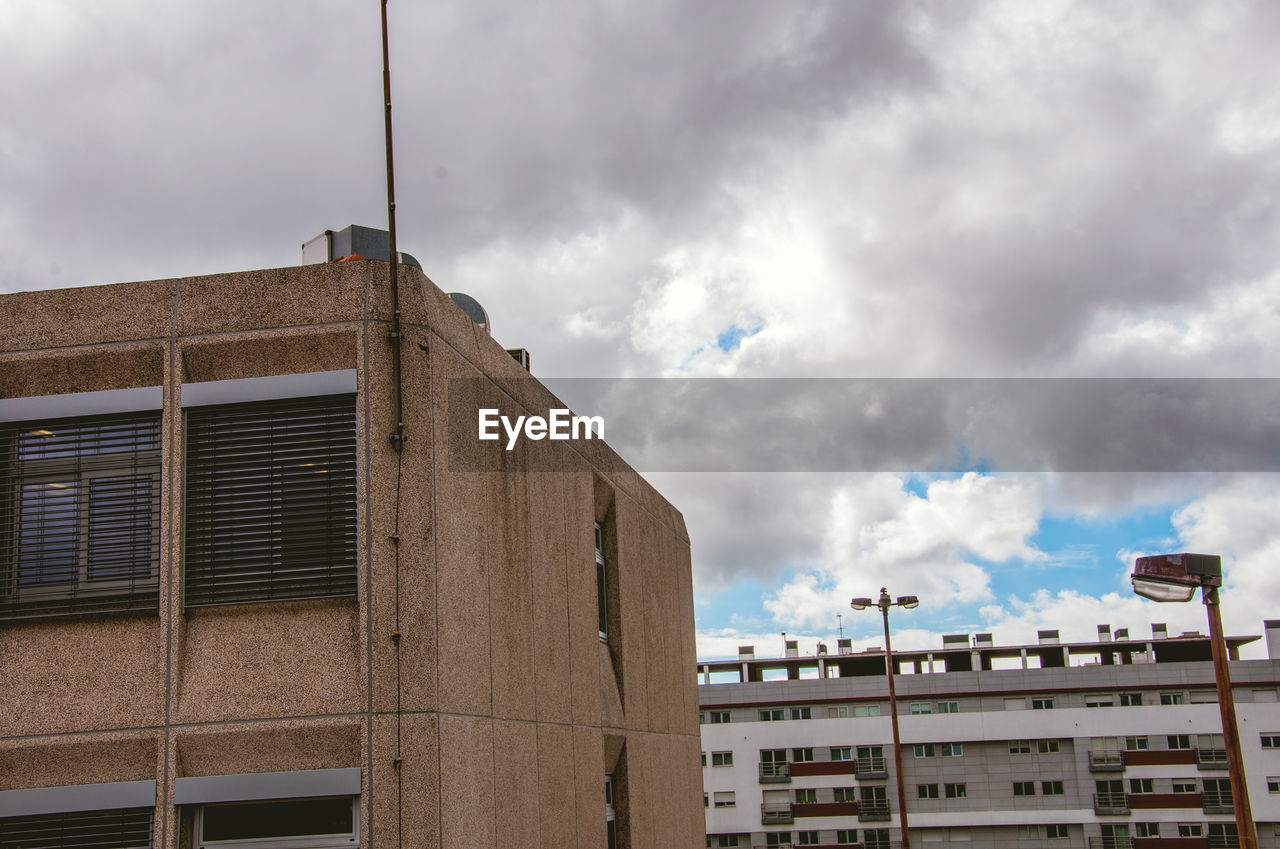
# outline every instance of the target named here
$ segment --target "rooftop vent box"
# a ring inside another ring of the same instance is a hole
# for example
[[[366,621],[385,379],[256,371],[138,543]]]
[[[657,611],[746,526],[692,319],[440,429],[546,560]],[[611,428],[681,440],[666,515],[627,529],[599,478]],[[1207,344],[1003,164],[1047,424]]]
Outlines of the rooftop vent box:
[[[828,653],[828,648],[826,644],[822,643],[817,643],[817,654],[820,656],[826,656]]]
[[[1114,635],[1116,640],[1127,640],[1129,637],[1129,632],[1127,628],[1122,628],[1116,630]]]
[[[967,647],[969,644],[969,638],[967,634],[943,635],[942,640],[944,647],[952,647],[963,646]]]
[[[324,263],[356,255],[364,259],[390,261],[390,239],[388,231],[356,225],[350,225],[345,229],[337,231],[327,230],[302,245],[302,265]],[[399,261],[422,270],[420,262],[410,254],[398,251]]]
[[[991,633],[979,633],[974,635],[974,646],[993,646],[993,637]]]
[[[837,649],[839,654],[851,654],[851,638],[840,638],[837,642]]]
[[[792,640],[784,641],[785,657],[798,657],[798,641]]]
[[[744,660],[749,660],[754,659],[754,645],[746,645],[744,646],[739,646],[739,659]]]

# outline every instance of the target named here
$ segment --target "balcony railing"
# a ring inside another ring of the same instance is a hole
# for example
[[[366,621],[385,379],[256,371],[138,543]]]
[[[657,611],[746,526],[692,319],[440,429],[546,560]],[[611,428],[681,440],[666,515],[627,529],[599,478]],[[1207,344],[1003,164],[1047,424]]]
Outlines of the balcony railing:
[[[888,774],[886,760],[883,756],[863,756],[856,759],[856,773],[861,780],[886,779]]]
[[[1088,842],[1089,849],[1133,849],[1133,844],[1129,836],[1090,836]]]
[[[760,784],[781,783],[787,783],[791,781],[790,762],[760,762],[759,767],[759,780]]]
[[[858,816],[859,821],[867,822],[874,821],[889,821],[891,818],[888,800],[874,799],[861,801]]]
[[[1206,788],[1202,795],[1203,809],[1206,814],[1224,814],[1233,812],[1233,801],[1230,789],[1219,790]]]
[[[1094,750],[1089,752],[1089,768],[1091,772],[1119,772],[1125,769],[1123,753],[1117,750],[1107,750]]]
[[[762,803],[761,808],[761,822],[766,825],[773,824],[788,824],[794,821],[790,802],[782,803]]]
[[[1122,792],[1107,792],[1103,793],[1095,793],[1093,797],[1095,813],[1099,815],[1120,815],[1129,814],[1130,810],[1126,794]]]
[[[1240,846],[1239,837],[1234,834],[1225,835],[1213,834],[1209,834],[1207,841],[1207,846],[1210,849],[1239,849]]]
[[[1202,770],[1217,769],[1228,769],[1227,754],[1226,748],[1200,748],[1196,750],[1196,759],[1197,767]]]

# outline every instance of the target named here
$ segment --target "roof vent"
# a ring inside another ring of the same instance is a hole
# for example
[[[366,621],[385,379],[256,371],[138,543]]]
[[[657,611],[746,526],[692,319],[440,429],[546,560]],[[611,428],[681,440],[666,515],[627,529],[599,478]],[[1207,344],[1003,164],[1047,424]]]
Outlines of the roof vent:
[[[1097,627],[1098,641],[1110,641],[1112,638],[1110,624],[1099,624]]]
[[[969,636],[966,634],[954,634],[952,635],[944,635],[942,638],[943,646],[947,648],[953,648],[961,646],[968,647],[969,643]]]
[[[798,657],[799,654],[798,649],[798,640],[786,640],[784,643],[786,657]]]
[[[466,293],[455,292],[448,293],[448,297],[470,318],[487,333],[491,334],[491,326],[487,312],[480,303]]]
[[[1127,628],[1119,628],[1114,633],[1114,637],[1116,641],[1129,640],[1129,632]]]
[[[754,659],[754,646],[751,645],[738,646],[739,658],[741,660],[750,660]]]
[[[327,230],[302,245],[302,264],[318,264],[350,258],[390,262],[390,238],[387,231],[358,225],[350,225],[345,229],[337,231]],[[399,262],[423,270],[420,262],[410,254],[398,250]]]
[[[1153,623],[1151,627],[1152,629],[1152,635],[1154,639],[1163,639],[1168,637],[1167,623]]]
[[[851,644],[851,638],[840,638],[837,642],[837,649],[839,654],[847,655],[852,653]]]
[[[1038,643],[1042,645],[1051,645],[1059,643],[1059,630],[1038,630]]]
[[[989,647],[993,646],[993,638],[991,633],[979,633],[974,635],[973,641],[973,645],[979,647]]]

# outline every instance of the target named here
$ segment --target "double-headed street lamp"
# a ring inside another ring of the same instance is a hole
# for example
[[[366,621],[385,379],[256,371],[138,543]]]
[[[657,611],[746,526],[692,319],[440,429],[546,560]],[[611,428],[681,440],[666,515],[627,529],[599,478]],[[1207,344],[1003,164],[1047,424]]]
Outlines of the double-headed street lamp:
[[[906,798],[904,787],[903,767],[894,679],[894,673],[889,624],[889,609],[894,606],[900,606],[908,610],[920,605],[917,596],[899,596],[895,602],[882,586],[879,599],[863,598],[851,598],[850,606],[855,610],[862,610],[874,606],[880,610],[883,618],[886,653],[885,657],[888,686],[898,800],[903,849],[910,849],[910,844]]]
[[[1182,553],[1137,558],[1131,578],[1135,593],[1156,602],[1185,602],[1191,599],[1199,587],[1208,613],[1211,650],[1224,737],[1238,838],[1241,849],[1257,849],[1256,835],[1246,783],[1228,664],[1228,652],[1221,621],[1218,589],[1222,584],[1221,557],[1216,555]]]

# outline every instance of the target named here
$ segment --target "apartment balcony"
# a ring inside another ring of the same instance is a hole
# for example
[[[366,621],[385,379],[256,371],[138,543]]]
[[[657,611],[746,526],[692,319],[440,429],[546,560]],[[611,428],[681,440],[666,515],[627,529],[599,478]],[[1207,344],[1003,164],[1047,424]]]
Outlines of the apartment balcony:
[[[1202,794],[1202,808],[1205,814],[1229,814],[1234,812],[1232,795],[1229,789],[1223,791],[1207,789]]]
[[[1095,813],[1099,815],[1126,815],[1130,813],[1130,809],[1127,795],[1121,791],[1117,793],[1094,793],[1093,800]]]
[[[819,761],[790,763],[791,773],[795,777],[810,776],[856,775],[858,771],[856,761],[852,760],[842,761]]]
[[[1130,808],[1134,810],[1147,809],[1193,809],[1202,807],[1202,795],[1198,793],[1171,793],[1167,794],[1145,793],[1128,794],[1128,801]]]
[[[1205,837],[1167,837],[1139,838],[1135,837],[1131,839],[1132,849],[1206,849],[1210,845]]]
[[[1135,849],[1135,845],[1130,837],[1126,836],[1122,837],[1106,836],[1092,836],[1088,838],[1088,845],[1089,849]]]
[[[778,763],[769,763],[763,762],[759,765],[759,784],[787,783],[791,782],[791,764],[786,762]]]
[[[1206,844],[1207,849],[1239,849],[1240,844],[1238,835],[1209,835]]]
[[[1196,765],[1199,770],[1228,770],[1227,752],[1226,748],[1198,748],[1196,752]]]
[[[853,816],[859,814],[859,802],[837,802],[823,803],[798,803],[791,805],[794,818],[817,817]]]
[[[858,820],[862,822],[890,821],[891,817],[888,800],[872,800],[859,803]]]
[[[1124,756],[1122,752],[1109,750],[1089,751],[1089,772],[1122,772],[1125,768]]]
[[[791,803],[762,803],[761,808],[761,821],[762,825],[785,824],[791,824],[794,820]]]
[[[888,778],[887,761],[883,756],[867,756],[858,758],[854,761],[856,773],[861,780],[883,780]]]
[[[1191,749],[1176,749],[1174,750],[1149,750],[1127,751],[1123,753],[1124,762],[1126,766],[1170,765],[1191,765],[1197,762],[1196,751]]]

